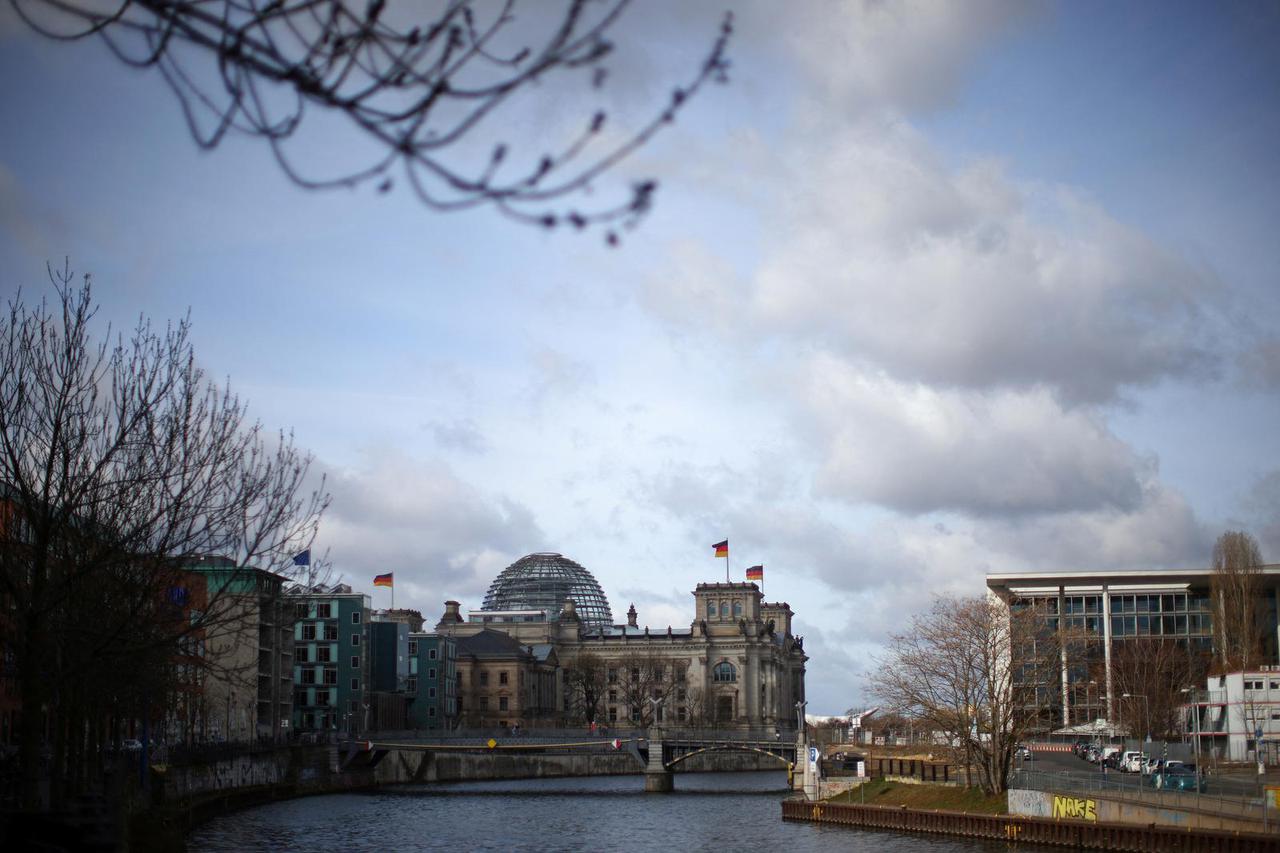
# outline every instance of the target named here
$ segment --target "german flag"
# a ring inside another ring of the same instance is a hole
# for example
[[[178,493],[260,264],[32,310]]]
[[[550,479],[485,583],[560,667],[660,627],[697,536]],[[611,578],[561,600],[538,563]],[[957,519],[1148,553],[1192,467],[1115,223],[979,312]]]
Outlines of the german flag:
[[[712,546],[715,552],[714,555],[717,558],[728,558],[728,541],[727,539]]]
[[[764,570],[762,565],[758,565],[756,566],[747,568],[745,574],[747,580],[763,580]]]
[[[378,586],[393,587],[394,585],[393,578],[395,573],[388,573],[375,576],[373,580],[373,584],[376,588]]]

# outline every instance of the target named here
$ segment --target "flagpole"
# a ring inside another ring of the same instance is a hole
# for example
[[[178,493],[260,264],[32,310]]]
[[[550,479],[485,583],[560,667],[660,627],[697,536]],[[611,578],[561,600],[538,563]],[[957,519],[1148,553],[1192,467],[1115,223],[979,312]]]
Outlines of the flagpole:
[[[726,583],[731,583],[730,575],[729,556],[729,549],[726,545]]]

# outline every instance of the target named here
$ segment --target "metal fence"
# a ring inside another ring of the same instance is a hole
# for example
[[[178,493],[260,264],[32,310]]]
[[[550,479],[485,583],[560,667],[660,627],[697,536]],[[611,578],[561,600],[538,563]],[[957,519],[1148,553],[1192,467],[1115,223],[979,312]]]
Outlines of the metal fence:
[[[1155,789],[1147,786],[1148,777],[1112,772],[1104,773],[1064,773],[1018,770],[1011,774],[1009,788],[1062,793],[1093,793],[1112,799],[1159,807],[1237,817],[1264,823],[1268,820],[1261,792],[1243,790],[1232,780],[1213,780],[1208,784],[1220,787],[1202,792],[1192,792]]]

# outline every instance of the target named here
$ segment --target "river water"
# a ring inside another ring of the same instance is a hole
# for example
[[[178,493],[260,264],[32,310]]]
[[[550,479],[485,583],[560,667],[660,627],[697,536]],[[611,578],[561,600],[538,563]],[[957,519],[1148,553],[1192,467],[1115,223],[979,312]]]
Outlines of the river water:
[[[860,853],[992,853],[1009,849],[1005,843],[868,831],[781,821],[780,799],[787,794],[785,774],[776,772],[677,774],[674,794],[644,794],[640,775],[401,786],[370,792],[320,796],[272,804],[223,816],[194,831],[187,841],[190,853],[277,851],[537,851],[716,851],[749,850],[806,853],[813,851],[856,851]]]

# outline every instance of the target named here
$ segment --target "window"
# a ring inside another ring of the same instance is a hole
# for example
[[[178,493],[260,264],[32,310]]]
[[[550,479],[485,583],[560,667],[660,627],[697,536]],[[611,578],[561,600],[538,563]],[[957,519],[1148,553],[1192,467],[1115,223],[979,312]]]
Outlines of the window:
[[[352,612],[351,624],[360,624],[361,620],[361,612],[359,610]]]
[[[436,717],[436,709],[433,705],[428,708],[428,717]]]
[[[616,703],[618,696],[617,690],[608,690],[608,701],[611,703]]]
[[[499,685],[507,685],[509,682],[508,675],[508,671],[499,671]]]
[[[326,667],[323,672],[323,683],[326,685],[337,685],[338,681],[336,668]]]
[[[741,617],[743,613],[742,602],[735,600],[732,605],[733,609],[733,617]]]
[[[484,711],[488,710],[488,696],[480,696],[478,700],[479,704],[479,710]]]
[[[360,666],[360,656],[356,655],[351,657],[351,667],[354,669],[358,669]]]
[[[687,666],[683,665],[677,665],[674,671],[674,675],[676,683],[685,683],[687,680]]]
[[[617,718],[617,708],[611,705],[608,709],[608,720],[611,722],[616,722]]]
[[[677,710],[677,720],[681,722],[686,721],[687,717],[687,713],[686,708],[680,706]]]
[[[354,647],[360,645],[361,634],[352,634],[351,637],[351,645]]]
[[[327,602],[321,602],[316,605],[317,618],[322,619],[326,619],[331,618],[331,603]]]
[[[301,690],[296,690],[294,694],[294,705],[300,707],[307,705],[307,690],[303,689]]]
[[[708,602],[707,607],[707,618],[712,619],[716,618],[717,612],[716,606],[715,602]]]
[[[498,701],[499,705],[498,709],[501,711],[505,711],[509,710],[509,702],[508,697],[504,696],[500,696]]]
[[[719,607],[719,613],[722,618],[729,618],[730,614],[729,605],[727,601],[721,601]]]
[[[299,603],[294,606],[295,619],[305,619],[309,614],[309,605],[305,603]]]
[[[433,648],[429,649],[428,654],[428,658],[431,660],[437,660],[437,649],[433,647]]]
[[[632,722],[639,722],[640,718],[640,708],[632,706],[630,715]]]
[[[316,640],[316,627],[312,624],[302,625],[302,640]]]
[[[639,667],[631,667],[630,679],[633,684],[639,681],[640,673]]]
[[[356,691],[360,690],[360,682],[358,678],[351,678],[351,690]]]
[[[1274,690],[1280,689],[1280,682],[1274,680],[1269,682],[1269,689]]]
[[[416,656],[418,653],[418,640],[410,640],[408,644],[408,654],[411,656]]]
[[[654,680],[661,682],[665,679],[665,667],[661,665],[658,665],[653,668]]]
[[[331,648],[327,645],[322,645],[317,647],[316,651],[317,653],[316,658],[317,662],[326,663],[331,662]]]
[[[327,641],[338,641],[338,630],[337,625],[331,624],[325,624],[323,632],[323,638]]]
[[[427,673],[429,678],[433,680],[437,678],[437,670],[434,668],[429,668]]]
[[[488,686],[489,682],[489,675],[488,671],[482,670],[479,674],[479,682],[480,686]]]
[[[406,683],[406,692],[412,694],[416,694],[417,690],[417,678],[413,677],[408,677]]]
[[[309,660],[308,656],[309,648],[308,646],[295,646],[295,662],[301,663],[305,663]]]
[[[428,698],[436,698],[436,692],[437,688],[435,687],[428,687]]]
[[[713,681],[718,682],[736,682],[736,669],[733,664],[727,661],[722,661],[713,667]]]
[[[302,683],[306,685],[316,684],[316,673],[314,669],[309,667],[302,670]]]
[[[316,691],[316,700],[315,705],[320,706],[326,706],[330,705],[330,691],[321,689]]]
[[[610,683],[616,683],[618,679],[618,673],[616,668],[610,667],[607,672],[607,681]]]

